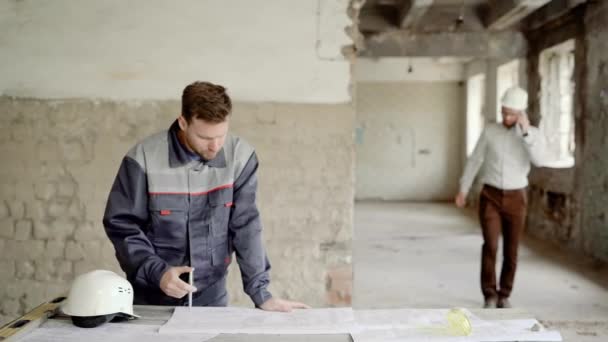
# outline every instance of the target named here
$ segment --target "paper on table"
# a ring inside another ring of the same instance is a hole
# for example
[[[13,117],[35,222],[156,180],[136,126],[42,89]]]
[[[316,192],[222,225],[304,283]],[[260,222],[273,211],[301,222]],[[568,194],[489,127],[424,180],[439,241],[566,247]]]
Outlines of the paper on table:
[[[146,325],[123,323],[107,323],[99,327],[86,329],[74,326],[69,320],[49,320],[39,327],[23,337],[22,341],[31,342],[40,342],[44,341],[51,342],[82,342],[80,341],[95,342],[109,341],[118,342],[130,342],[138,340],[149,342],[160,342],[164,341],[173,342],[203,342],[214,338],[218,334],[181,334],[161,335],[158,333],[159,325]]]
[[[476,327],[472,336],[476,338],[476,341],[491,342],[516,341],[529,341],[540,342],[549,341],[553,342],[562,341],[561,334],[557,331],[546,330],[536,319],[527,319],[525,320],[506,320],[484,321]],[[533,331],[532,328],[536,325],[541,329],[538,331]]]
[[[354,317],[352,309],[348,308],[338,309],[317,309],[295,310],[289,313],[270,312],[254,309],[227,307],[220,308],[216,307],[193,307],[191,311],[183,307],[176,307],[172,317],[158,330],[161,334],[188,333],[271,334],[348,334],[354,328]]]
[[[355,319],[360,328],[366,330],[400,328],[428,328],[446,326],[449,309],[379,309],[375,310],[354,310]],[[483,321],[468,310],[464,309],[459,309],[464,313],[472,324],[481,322]]]
[[[475,334],[468,336],[433,336],[413,330],[403,329],[390,329],[388,330],[369,330],[352,334],[353,341],[356,342],[444,342],[508,342],[517,341],[521,342],[532,341],[537,342],[562,341],[561,335],[557,332],[553,331],[537,332],[530,332],[512,333],[508,335],[486,337]]]
[[[472,334],[468,336],[450,336],[446,328],[441,328],[446,325],[446,320],[441,318],[445,310],[371,310],[362,312],[356,312],[357,319],[361,324],[361,330],[352,332],[354,342],[407,341],[458,342],[496,342],[519,341],[562,341],[560,333],[555,331],[547,331],[543,330],[535,332],[530,329],[536,324],[541,325],[535,320],[514,320],[484,321],[472,315],[469,317],[472,327]],[[377,324],[387,319],[389,323],[384,325]]]

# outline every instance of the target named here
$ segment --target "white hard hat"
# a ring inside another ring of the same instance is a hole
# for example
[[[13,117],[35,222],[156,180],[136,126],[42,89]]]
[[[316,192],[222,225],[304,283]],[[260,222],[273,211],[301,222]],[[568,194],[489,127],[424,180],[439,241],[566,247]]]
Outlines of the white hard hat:
[[[503,107],[506,107],[511,109],[516,110],[522,111],[526,109],[528,104],[528,95],[526,91],[519,87],[515,86],[506,90],[502,98],[501,103]]]
[[[139,317],[133,313],[133,289],[131,284],[127,280],[113,272],[105,270],[96,270],[91,272],[80,275],[75,278],[67,298],[61,309],[66,315],[72,316],[72,320],[75,325],[85,327],[94,327],[109,321],[118,316],[128,319]]]

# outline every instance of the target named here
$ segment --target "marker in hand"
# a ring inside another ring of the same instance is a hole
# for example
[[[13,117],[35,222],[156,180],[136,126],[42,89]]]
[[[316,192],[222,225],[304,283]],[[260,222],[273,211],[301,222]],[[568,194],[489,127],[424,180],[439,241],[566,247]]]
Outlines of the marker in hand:
[[[189,273],[189,285],[192,286],[193,286],[193,273],[194,269],[192,269]],[[189,309],[193,308],[192,307],[192,291],[189,291],[188,294]]]
[[[178,299],[183,298],[190,293],[197,291],[196,287],[190,284],[186,276],[187,273],[189,277],[194,269],[188,266],[170,266],[162,276],[160,282],[160,288],[167,295]]]

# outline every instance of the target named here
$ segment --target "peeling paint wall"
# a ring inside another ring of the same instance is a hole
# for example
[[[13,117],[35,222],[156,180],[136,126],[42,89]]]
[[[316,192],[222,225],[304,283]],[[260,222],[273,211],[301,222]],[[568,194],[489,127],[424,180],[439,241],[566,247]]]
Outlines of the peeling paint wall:
[[[314,0],[300,1],[266,0],[262,3],[248,0],[185,0],[177,2],[137,0],[132,1],[58,0],[53,2],[0,0],[0,95],[40,98],[177,99],[183,86],[195,79],[213,80],[228,87],[236,99],[248,102],[263,101],[305,103],[349,103],[350,62],[342,56],[342,48],[353,43],[344,29],[352,24],[347,12],[349,0]]]
[[[0,323],[66,292],[74,276],[98,268],[120,271],[111,244],[105,235],[101,220],[109,191],[122,157],[135,142],[170,125],[179,110],[179,101],[118,102],[81,100],[65,101],[29,100],[0,97],[0,159],[4,161],[0,171]],[[355,122],[352,105],[321,105],[250,103],[236,103],[231,129],[255,146],[260,160],[258,201],[264,227],[264,236],[271,264],[271,289],[275,295],[304,301],[315,306],[349,305],[351,280],[339,282],[350,269],[354,184],[352,128]],[[238,269],[232,264],[229,278],[231,305],[252,305],[243,291]]]
[[[586,61],[586,79],[584,80],[586,92],[584,96],[586,112],[582,126],[585,133],[583,140],[584,148],[582,157],[584,161],[582,174],[581,195],[581,217],[582,232],[587,237],[584,243],[584,250],[601,259],[608,261],[608,25],[608,2],[595,2],[588,7],[585,18],[586,31],[585,44],[587,48]]]
[[[601,95],[608,92],[607,82],[608,72],[608,28],[605,24],[608,19],[608,3],[589,3],[585,11],[584,7],[576,8],[564,17],[550,23],[537,31],[527,33],[531,41],[528,58],[529,94],[540,94],[539,55],[542,50],[573,38],[576,44],[574,80],[576,84],[574,105],[576,150],[575,155],[575,167],[568,169],[533,169],[530,176],[530,200],[528,222],[528,231],[534,235],[599,259],[608,260],[608,157],[608,96]],[[532,123],[537,124],[540,119],[540,97],[531,95],[529,112]]]
[[[528,59],[528,91],[530,95],[528,113],[531,121],[537,128],[541,118],[540,110],[541,78],[539,68],[541,51],[570,39],[575,39],[576,48],[575,67],[575,82],[576,82],[574,107],[576,131],[576,166],[567,169],[533,168],[530,174],[529,202],[528,215],[528,232],[536,236],[556,243],[569,249],[582,251],[582,244],[585,237],[581,235],[579,220],[580,209],[579,188],[576,180],[579,179],[583,164],[582,153],[583,147],[581,143],[584,133],[580,124],[584,111],[584,102],[581,96],[584,92],[584,87],[578,82],[586,76],[583,71],[585,49],[582,43],[583,34],[583,15],[569,15],[558,22],[552,23],[550,27],[527,33],[530,40]]]
[[[92,1],[62,0],[51,2],[0,0],[0,96],[0,169],[0,324],[67,290],[74,276],[97,267],[119,271],[112,247],[103,231],[101,218],[110,187],[122,157],[135,142],[156,131],[166,128],[179,113],[179,98],[185,85],[199,79],[226,85],[235,103],[232,130],[255,145],[261,164],[259,172],[259,201],[268,253],[273,266],[271,291],[278,296],[301,300],[315,306],[350,305],[352,284],[351,249],[354,184],[354,110],[351,100],[351,60],[360,40],[354,25],[358,12],[355,0],[264,1],[263,5],[247,0],[181,1],[177,4],[160,1]],[[228,280],[232,305],[252,305],[243,293],[238,270],[233,264]]]

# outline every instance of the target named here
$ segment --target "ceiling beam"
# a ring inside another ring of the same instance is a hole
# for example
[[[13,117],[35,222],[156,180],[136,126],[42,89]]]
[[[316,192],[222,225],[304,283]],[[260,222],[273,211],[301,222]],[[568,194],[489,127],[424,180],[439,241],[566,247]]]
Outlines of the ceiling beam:
[[[369,32],[381,32],[396,28],[390,21],[379,9],[375,7],[369,8],[364,7],[361,11],[359,15],[359,31],[366,33]]]
[[[486,8],[485,14],[483,19],[487,28],[491,30],[503,30],[511,27],[533,12],[552,1],[550,0],[490,0]]]
[[[383,57],[401,57],[405,56],[420,57],[462,57],[485,58],[517,58],[524,57],[527,52],[527,43],[522,33],[515,31],[491,32],[453,32],[418,34],[403,30],[382,33],[368,37],[365,42],[365,49],[360,52],[360,56],[376,58]]]
[[[409,29],[415,26],[419,21],[427,12],[433,4],[434,0],[406,0],[400,12],[399,21],[400,27],[404,29]]]
[[[579,5],[584,4],[587,0],[554,0],[524,20],[526,30],[534,30],[539,28],[548,23],[565,15],[571,10]]]

